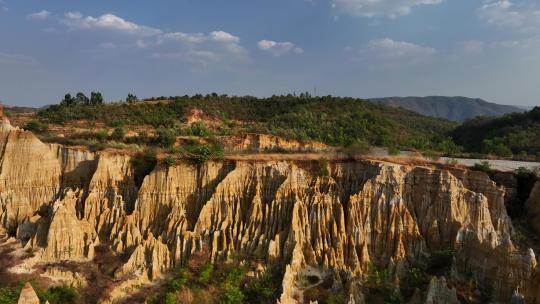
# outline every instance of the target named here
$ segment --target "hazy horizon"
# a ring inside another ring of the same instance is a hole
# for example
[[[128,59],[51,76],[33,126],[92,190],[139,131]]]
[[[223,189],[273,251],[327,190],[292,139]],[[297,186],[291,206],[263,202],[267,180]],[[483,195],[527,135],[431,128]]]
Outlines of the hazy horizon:
[[[80,2],[54,0],[45,2],[34,0],[24,1],[0,0],[0,101],[10,105],[41,106],[59,102],[65,93],[101,91],[107,100],[121,100],[130,92],[142,97],[178,95],[215,92],[232,95],[268,96],[308,91],[316,94],[365,98],[400,96],[464,96],[501,104],[524,106],[540,105],[540,87],[536,84],[540,70],[540,5],[533,0],[493,0],[477,1],[455,0],[341,0],[207,1],[129,1],[125,0]]]

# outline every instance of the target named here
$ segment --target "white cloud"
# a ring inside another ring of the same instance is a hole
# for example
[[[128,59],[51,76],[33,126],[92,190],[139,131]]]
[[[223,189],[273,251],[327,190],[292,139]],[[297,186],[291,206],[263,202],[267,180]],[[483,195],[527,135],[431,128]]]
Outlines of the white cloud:
[[[50,12],[46,10],[41,10],[43,11],[33,13],[28,15],[27,14],[27,19],[30,20],[45,20],[49,18],[51,14]]]
[[[112,31],[130,36],[135,36],[133,43],[136,47],[141,49],[152,48],[156,49],[152,57],[156,58],[177,59],[182,59],[194,62],[200,62],[199,58],[204,58],[205,62],[225,57],[225,55],[233,56],[237,60],[245,62],[249,60],[248,52],[240,44],[240,38],[230,33],[220,30],[204,33],[168,32],[157,28],[141,25],[112,14],[105,14],[98,17],[86,16],[78,12],[67,12],[60,21],[71,30],[95,30]],[[159,48],[166,49],[166,51],[160,51]],[[216,56],[210,54],[220,54]]]
[[[78,12],[68,12],[61,21],[71,29],[100,29],[113,30],[140,36],[153,36],[161,34],[161,30],[150,27],[139,25],[112,14],[105,14],[99,17],[85,16]]]
[[[392,18],[409,14],[414,6],[425,5],[433,5],[442,3],[444,0],[333,0],[332,5],[336,9],[341,13],[357,16],[368,17],[373,17],[384,16]]]
[[[290,53],[301,54],[304,52],[302,48],[297,47],[294,43],[290,42],[279,42],[268,40],[262,40],[257,43],[259,50],[268,52],[274,56],[278,57]]]
[[[165,33],[159,37],[159,43],[163,43],[165,41],[176,41],[186,43],[192,43],[194,44],[201,43],[207,40],[207,36],[205,34],[201,33],[190,33],[176,32],[172,32],[170,33]]]
[[[211,32],[209,36],[210,36],[212,40],[220,42],[229,43],[237,43],[241,40],[239,38],[229,33],[222,31],[215,31]]]
[[[482,20],[488,24],[500,28],[511,28],[523,31],[540,29],[540,8],[524,0],[520,2],[513,2],[509,0],[488,0],[479,8],[477,12],[481,20]]]

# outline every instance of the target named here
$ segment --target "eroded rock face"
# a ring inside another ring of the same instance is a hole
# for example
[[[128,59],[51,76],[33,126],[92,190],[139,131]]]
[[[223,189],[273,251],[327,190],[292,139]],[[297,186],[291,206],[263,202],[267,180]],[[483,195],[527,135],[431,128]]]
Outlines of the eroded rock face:
[[[328,149],[328,146],[322,143],[310,141],[302,142],[295,140],[289,140],[276,136],[261,134],[245,134],[245,135],[225,137],[223,138],[226,147],[234,151],[270,152],[289,151],[320,151]]]
[[[539,303],[540,274],[533,250],[520,251],[513,244],[513,226],[504,206],[505,192],[484,174],[461,170],[451,171],[366,160],[322,163],[328,170],[314,170],[312,163],[288,161],[210,161],[202,164],[182,163],[170,168],[159,166],[145,178],[139,190],[134,181],[134,170],[129,156],[106,153],[95,154],[42,144],[30,133],[8,128],[0,130],[0,146],[4,146],[0,170],[0,229],[17,235],[27,248],[35,249],[44,261],[91,261],[98,245],[108,246],[114,253],[128,257],[113,273],[124,289],[129,289],[128,282],[139,283],[155,280],[174,267],[186,264],[193,253],[205,250],[213,261],[220,262],[234,255],[253,256],[273,264],[283,265],[284,276],[281,303],[296,303],[301,292],[298,287],[299,277],[311,266],[346,278],[348,297],[360,303],[364,297],[361,286],[372,266],[387,270],[391,279],[398,283],[409,267],[427,259],[434,252],[451,249],[454,253],[455,280],[471,275],[491,296],[494,301],[506,303],[518,292],[529,303]],[[442,279],[435,279],[429,289],[433,299],[445,294],[456,295]]]
[[[23,131],[16,128],[8,127],[4,125],[0,131],[0,149],[1,153],[0,166],[0,230],[14,235],[19,224],[31,217],[44,205],[54,200],[60,189],[61,173],[60,165],[56,156],[47,145],[41,142],[30,132]]]
[[[18,304],[40,304],[39,298],[38,297],[36,293],[30,283],[26,283],[21,291],[21,292],[20,296],[18,300]]]
[[[460,303],[457,297],[455,288],[449,288],[445,279],[441,278],[433,277],[430,282],[428,292],[427,298],[425,304],[436,304],[440,303],[453,304],[458,304]]]

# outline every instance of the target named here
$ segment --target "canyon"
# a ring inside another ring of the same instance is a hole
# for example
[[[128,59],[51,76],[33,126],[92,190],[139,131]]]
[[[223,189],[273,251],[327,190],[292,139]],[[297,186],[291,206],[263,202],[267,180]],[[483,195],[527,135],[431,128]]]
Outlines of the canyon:
[[[10,247],[8,255],[19,259],[7,271],[36,278],[45,278],[54,284],[74,286],[83,290],[101,289],[94,297],[86,297],[87,303],[121,303],[143,285],[159,284],[172,270],[187,265],[191,257],[202,252],[216,265],[235,259],[256,260],[258,265],[251,273],[255,278],[274,266],[282,273],[280,296],[275,301],[283,304],[316,301],[313,290],[325,288],[345,293],[345,303],[369,303],[374,274],[384,273],[384,280],[397,288],[410,283],[411,270],[424,265],[433,265],[426,287],[411,289],[409,303],[458,303],[468,301],[499,303],[540,303],[540,270],[535,253],[535,241],[519,233],[505,206],[517,189],[515,177],[508,173],[495,182],[487,174],[457,167],[403,164],[369,158],[324,161],[264,159],[221,159],[198,163],[183,161],[169,167],[159,163],[150,173],[141,174],[133,164],[133,155],[108,151],[94,152],[41,142],[32,133],[13,127],[5,120],[0,127],[0,245]],[[526,204],[526,216],[535,235],[540,233],[537,219],[540,215],[540,182],[536,181]],[[98,271],[86,271],[106,255],[119,258]],[[436,257],[442,257],[444,271],[437,268]],[[274,148],[279,142],[273,141],[269,148]]]

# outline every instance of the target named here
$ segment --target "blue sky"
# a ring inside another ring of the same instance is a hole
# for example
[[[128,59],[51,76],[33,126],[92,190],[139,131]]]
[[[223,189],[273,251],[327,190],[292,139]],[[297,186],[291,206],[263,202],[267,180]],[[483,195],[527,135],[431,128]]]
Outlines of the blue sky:
[[[265,96],[315,90],[318,95],[335,95],[361,97],[455,95],[478,97],[500,103],[532,106],[540,104],[540,5],[537,0],[223,0],[95,0],[91,1],[73,0],[0,0],[0,100],[8,104],[37,106],[58,102],[65,93],[101,91],[107,100],[120,100],[131,92],[141,97],[218,92],[228,94]]]

